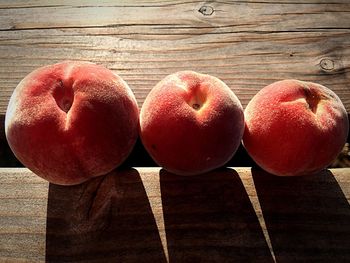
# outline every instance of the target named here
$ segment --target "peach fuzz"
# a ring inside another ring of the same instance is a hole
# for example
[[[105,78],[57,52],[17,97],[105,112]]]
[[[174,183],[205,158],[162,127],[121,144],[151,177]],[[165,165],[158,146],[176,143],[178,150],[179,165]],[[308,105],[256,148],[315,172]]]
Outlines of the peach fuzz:
[[[138,134],[138,107],[134,96],[131,90],[122,78],[102,66],[86,62],[65,61],[60,63],[39,68],[28,75],[21,81],[12,94],[5,117],[5,131],[8,142],[15,155],[22,163],[36,174],[52,183],[64,185],[70,185],[82,183],[90,178],[106,174],[121,164],[127,157],[135,144]]]
[[[339,97],[331,90],[319,84],[295,80],[282,80],[267,86],[258,92],[248,104],[245,110],[245,132],[243,138],[243,144],[249,154],[260,167],[274,175],[287,176],[314,174],[327,167],[338,155],[346,141],[349,128],[349,123],[347,113]]]
[[[215,77],[190,71],[181,71],[168,76],[157,84],[148,95],[143,104],[140,115],[140,133],[141,139],[146,149],[156,163],[170,172],[180,175],[194,175],[206,172],[222,166],[231,159],[240,144],[244,129],[244,118],[243,109],[239,100],[224,82]]]

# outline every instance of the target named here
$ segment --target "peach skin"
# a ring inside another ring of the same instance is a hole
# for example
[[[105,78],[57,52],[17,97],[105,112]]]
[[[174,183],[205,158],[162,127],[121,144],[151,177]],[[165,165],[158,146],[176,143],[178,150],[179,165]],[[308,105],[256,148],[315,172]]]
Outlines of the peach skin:
[[[349,122],[346,110],[338,96],[331,90],[319,84],[295,80],[282,80],[265,87],[254,96],[245,109],[245,132],[243,138],[243,144],[249,154],[260,167],[273,174],[281,176],[291,176],[313,174],[327,167],[336,157],[340,152],[346,141],[349,128]]]
[[[60,63],[39,68],[28,75],[21,81],[12,94],[5,117],[5,131],[8,142],[15,155],[22,163],[36,174],[52,183],[64,185],[70,185],[82,183],[90,178],[105,174],[117,167],[126,159],[135,144],[138,134],[138,109],[136,100],[130,88],[120,77],[104,67],[92,63],[82,62],[65,61]]]
[[[140,116],[140,134],[142,142],[154,161],[167,170],[178,175],[194,175],[206,172],[224,165],[235,153],[240,143],[244,129],[244,115],[240,101],[224,82],[215,77],[190,71],[181,71],[168,76],[157,84],[148,95],[142,106]]]

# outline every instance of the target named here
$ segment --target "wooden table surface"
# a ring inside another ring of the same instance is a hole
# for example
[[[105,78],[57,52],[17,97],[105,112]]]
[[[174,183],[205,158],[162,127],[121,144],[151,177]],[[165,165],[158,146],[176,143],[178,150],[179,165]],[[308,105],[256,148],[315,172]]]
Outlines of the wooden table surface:
[[[125,168],[78,186],[66,187],[49,184],[24,168],[0,168],[0,262],[262,262],[350,262],[350,168],[326,170],[313,177],[279,178],[259,170],[247,168],[226,168],[201,176],[185,178],[172,175],[158,168]],[[35,68],[65,60],[91,61],[105,66],[120,75],[133,90],[140,106],[152,87],[165,76],[176,71],[189,69],[219,77],[233,90],[245,106],[254,94],[266,85],[278,80],[290,78],[318,82],[334,90],[342,100],[350,113],[350,0],[318,0],[164,1],[96,1],[0,0],[0,161],[4,160],[9,151],[4,134],[4,118],[9,97],[21,79]],[[136,161],[135,166],[143,166]]]
[[[0,262],[11,261],[85,262],[350,262],[350,210],[349,206],[350,190],[349,168],[324,171],[318,175],[293,178],[277,177],[256,169],[242,168],[227,168],[200,176],[190,177],[175,176],[157,168],[141,168],[116,171],[83,184],[69,187],[50,184],[25,169],[0,168]]]

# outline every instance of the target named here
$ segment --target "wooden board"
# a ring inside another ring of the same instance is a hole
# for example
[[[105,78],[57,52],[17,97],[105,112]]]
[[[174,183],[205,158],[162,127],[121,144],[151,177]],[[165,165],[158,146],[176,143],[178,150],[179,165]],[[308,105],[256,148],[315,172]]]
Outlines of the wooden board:
[[[236,93],[245,106],[253,95],[264,86],[274,81],[287,78],[294,78],[318,82],[330,87],[341,97],[348,111],[350,111],[349,89],[350,85],[350,4],[348,0],[336,1],[312,1],[308,0],[294,1],[243,1],[221,2],[175,1],[88,1],[62,1],[58,4],[51,1],[7,1],[0,2],[0,116],[5,113],[9,97],[20,80],[35,68],[67,59],[76,60],[87,60],[104,65],[122,76],[133,89],[140,107],[151,88],[166,75],[181,70],[190,69],[214,75],[225,81]]]
[[[181,70],[193,70],[214,75],[226,82],[245,107],[254,94],[266,85],[281,79],[292,78],[317,82],[327,86],[336,92],[342,100],[348,112],[350,111],[350,2],[346,0],[322,0],[318,1],[306,0],[278,0],[208,1],[114,1],[110,0],[96,1],[63,0],[58,2],[37,0],[2,0],[0,4],[0,165],[13,166],[19,164],[11,153],[5,139],[4,126],[5,113],[10,96],[20,80],[37,67],[65,60],[91,61],[105,66],[123,77],[135,93],[140,108],[145,98],[154,85],[168,74]],[[136,166],[144,166],[144,162],[138,162]]]
[[[185,177],[175,176],[157,168],[141,168],[116,171],[77,186],[59,186],[48,183],[26,169],[14,168],[0,168],[0,262],[56,262],[60,261],[79,262],[304,262],[350,262],[350,168],[327,170],[317,175],[308,177],[284,178],[273,176],[259,170],[247,168],[229,168],[194,177]]]
[[[0,168],[0,262],[111,262],[350,262],[350,251],[349,168],[328,170],[312,177],[279,178],[248,168],[225,169],[199,177],[177,177],[156,168],[141,168],[117,171],[78,186],[65,187],[49,184],[26,169]],[[151,88],[166,75],[177,71],[190,69],[219,77],[233,90],[245,106],[254,94],[266,85],[281,79],[293,78],[317,82],[327,86],[336,92],[350,113],[350,2],[346,0],[309,0],[167,1],[96,1],[1,0],[0,5],[0,164],[11,155],[4,137],[4,117],[10,95],[21,79],[37,67],[65,60],[91,61],[103,65],[125,78],[135,94],[140,107]],[[151,162],[139,143],[133,153],[132,165],[139,166]],[[17,164],[14,158],[4,164]]]

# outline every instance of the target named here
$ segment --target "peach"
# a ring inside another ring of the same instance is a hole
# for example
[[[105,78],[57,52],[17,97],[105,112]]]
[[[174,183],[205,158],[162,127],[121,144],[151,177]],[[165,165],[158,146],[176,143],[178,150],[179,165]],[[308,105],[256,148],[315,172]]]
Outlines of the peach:
[[[346,141],[349,128],[347,113],[339,97],[331,90],[319,84],[295,80],[282,80],[267,86],[258,92],[248,104],[245,110],[245,132],[243,138],[243,144],[249,154],[258,165],[265,170],[275,175],[286,176],[313,174],[327,167],[338,155]]]
[[[243,109],[238,99],[225,83],[215,77],[190,71],[182,71],[168,76],[157,84],[148,95],[143,104],[140,115],[140,137],[147,151],[157,164],[171,172],[180,175],[195,175],[209,171],[224,165],[235,153],[240,143],[244,129],[244,118]]]
[[[130,88],[120,77],[104,67],[90,63],[65,61],[60,63],[39,68],[28,75],[21,81],[12,94],[5,117],[5,131],[8,142],[13,152],[21,162],[36,174],[52,183],[64,185],[70,185],[82,183],[90,178],[105,174],[117,167],[126,159],[135,144],[138,134],[138,107],[134,96]]]

